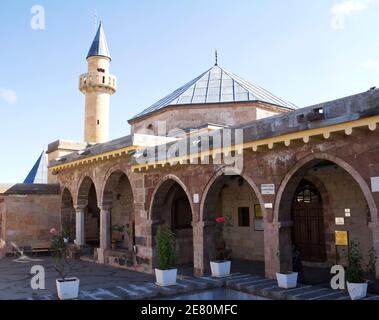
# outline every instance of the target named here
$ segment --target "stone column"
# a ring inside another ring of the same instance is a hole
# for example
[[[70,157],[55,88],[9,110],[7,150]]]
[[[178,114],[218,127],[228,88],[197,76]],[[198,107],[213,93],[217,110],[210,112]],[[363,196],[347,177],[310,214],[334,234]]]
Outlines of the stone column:
[[[276,272],[285,271],[292,271],[292,253],[291,232],[291,228],[293,224],[290,220],[287,222],[272,222],[274,223],[265,222],[264,235],[265,268],[265,274],[267,278],[276,279]]]
[[[194,267],[194,274],[198,276],[204,275],[210,268],[209,264],[214,248],[213,230],[212,229],[213,224],[210,222],[199,221],[201,222],[192,222],[193,233]]]
[[[379,222],[373,222],[369,224],[369,226],[372,232],[373,244],[373,248],[375,251],[377,256],[376,265],[376,278],[379,279]]]
[[[104,252],[105,250],[110,248],[111,236],[110,215],[110,207],[106,207],[102,206],[104,207],[100,207],[100,248],[97,249],[98,255],[98,262],[104,264],[105,262],[105,257]]]
[[[75,244],[79,246],[81,246],[85,245],[85,207],[77,207],[75,208],[76,216],[76,235]]]

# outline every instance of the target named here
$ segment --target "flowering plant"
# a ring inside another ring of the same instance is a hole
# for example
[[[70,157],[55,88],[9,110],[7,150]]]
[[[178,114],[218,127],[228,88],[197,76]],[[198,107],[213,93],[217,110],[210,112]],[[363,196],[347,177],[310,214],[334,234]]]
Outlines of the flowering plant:
[[[52,235],[52,239],[51,248],[52,256],[54,259],[55,264],[54,267],[62,279],[65,280],[71,268],[71,267],[68,261],[68,249],[67,240],[64,232],[58,232],[55,228],[51,228],[49,233]]]
[[[216,217],[215,220],[216,224],[215,225],[215,232],[216,252],[216,257],[217,261],[222,261],[229,260],[231,256],[231,251],[226,249],[226,244],[224,238],[224,228],[226,225],[226,219],[223,217]]]

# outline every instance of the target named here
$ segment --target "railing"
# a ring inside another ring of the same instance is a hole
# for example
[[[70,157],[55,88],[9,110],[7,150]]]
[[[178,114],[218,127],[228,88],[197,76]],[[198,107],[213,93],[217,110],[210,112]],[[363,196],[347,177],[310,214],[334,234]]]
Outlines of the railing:
[[[110,74],[100,73],[85,73],[80,76],[79,85],[79,89],[82,91],[88,89],[86,88],[97,86],[106,88],[114,92],[117,88],[117,78],[114,76]]]

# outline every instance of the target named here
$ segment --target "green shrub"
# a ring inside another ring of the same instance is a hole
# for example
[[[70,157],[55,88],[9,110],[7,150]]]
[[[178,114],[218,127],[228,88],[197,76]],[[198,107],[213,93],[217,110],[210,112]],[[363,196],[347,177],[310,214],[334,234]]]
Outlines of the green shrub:
[[[174,267],[176,258],[175,249],[175,234],[171,230],[167,228],[163,228],[159,227],[157,233],[157,243],[158,265],[158,269],[162,270],[166,270],[170,269]]]
[[[351,283],[361,283],[365,282],[364,275],[364,271],[361,264],[362,264],[362,260],[363,258],[360,252],[359,245],[359,244],[353,241],[349,243],[348,260],[348,264],[346,276],[347,281]]]

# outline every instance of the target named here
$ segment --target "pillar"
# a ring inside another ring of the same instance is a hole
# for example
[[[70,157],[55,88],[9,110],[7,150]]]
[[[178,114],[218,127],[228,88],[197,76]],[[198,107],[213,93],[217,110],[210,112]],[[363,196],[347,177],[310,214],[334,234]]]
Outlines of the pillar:
[[[192,222],[193,234],[194,266],[194,274],[198,276],[204,275],[208,270],[209,272],[211,258],[214,252],[213,223],[209,222],[199,221],[201,222]]]
[[[97,249],[98,255],[98,262],[104,264],[105,262],[105,256],[104,254],[105,250],[110,248],[111,238],[110,214],[110,207],[106,207],[102,206],[104,207],[100,207],[100,248]]]
[[[264,235],[264,242],[265,264],[265,274],[267,278],[276,279],[276,272],[292,271],[292,251],[291,228],[293,224],[290,220],[287,222],[272,222],[274,223],[265,222]]]
[[[75,244],[81,246],[85,245],[85,207],[77,207],[75,208],[76,220],[76,235]]]
[[[369,226],[372,232],[373,244],[373,249],[375,250],[377,258],[376,263],[376,278],[379,279],[379,222],[372,222],[374,223],[370,223]]]

